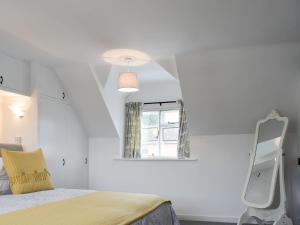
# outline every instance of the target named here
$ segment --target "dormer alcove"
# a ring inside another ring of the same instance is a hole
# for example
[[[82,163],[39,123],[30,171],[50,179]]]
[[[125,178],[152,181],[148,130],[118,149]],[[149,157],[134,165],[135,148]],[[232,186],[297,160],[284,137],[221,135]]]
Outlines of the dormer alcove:
[[[35,146],[36,140],[36,128],[35,103],[31,97],[10,92],[0,90],[0,143],[12,143],[25,145],[24,146],[25,149],[29,149]]]

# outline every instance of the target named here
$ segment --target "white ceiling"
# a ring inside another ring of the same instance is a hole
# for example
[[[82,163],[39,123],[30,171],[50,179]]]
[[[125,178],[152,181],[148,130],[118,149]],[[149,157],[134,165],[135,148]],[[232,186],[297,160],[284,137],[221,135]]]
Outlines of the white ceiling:
[[[131,48],[146,52],[164,68],[164,72],[157,72],[158,64],[146,65],[147,69],[138,68],[141,82],[157,82],[158,73],[161,80],[173,80],[172,76],[179,77],[182,93],[190,120],[192,135],[209,134],[248,133],[253,131],[256,121],[264,116],[271,108],[276,108],[295,121],[297,112],[294,97],[292,93],[300,71],[299,67],[300,49],[299,45],[284,47],[271,47],[275,43],[300,41],[300,0],[83,0],[0,0],[0,48],[11,55],[54,65],[69,61],[84,62],[84,66],[61,68],[59,74],[64,84],[70,93],[75,106],[91,136],[118,136],[109,111],[87,63],[99,66],[96,70],[101,83],[105,84],[109,71],[106,64],[101,64],[101,56],[106,50],[114,48]],[[246,48],[242,47],[264,45],[264,46]],[[173,55],[176,59],[176,63],[172,59]]]
[[[233,134],[250,133],[254,133],[256,122],[260,119],[264,118],[269,111],[276,109],[284,115],[289,117],[290,121],[290,131],[295,131],[297,121],[298,107],[300,76],[300,44],[282,44],[280,45],[273,45],[238,48],[222,49],[178,55],[176,59],[183,98],[189,118],[190,131],[192,135]]]
[[[100,60],[101,54],[106,50],[113,48],[132,48],[147,52],[153,57],[157,57],[174,54],[196,48],[209,48],[264,44],[300,40],[300,1],[296,0],[182,0],[58,0],[49,0],[45,1],[35,0],[20,1],[16,0],[1,0],[0,15],[0,30],[7,32],[32,44],[43,51],[60,58],[93,62]]]
[[[118,135],[117,131],[114,126],[111,115],[106,105],[104,97],[101,92],[98,88],[96,83],[93,78],[91,68],[84,64],[73,64],[75,65],[70,65],[56,69],[56,71],[64,86],[68,91],[73,106],[80,117],[88,133],[89,137],[117,137]]]

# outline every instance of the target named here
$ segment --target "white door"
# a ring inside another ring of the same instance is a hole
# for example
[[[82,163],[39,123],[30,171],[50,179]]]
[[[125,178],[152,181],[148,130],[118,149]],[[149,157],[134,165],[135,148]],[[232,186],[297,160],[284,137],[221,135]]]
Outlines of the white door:
[[[66,179],[67,175],[68,175],[63,162],[64,156],[64,152],[67,147],[66,142],[67,133],[65,113],[65,105],[61,104],[56,101],[44,97],[39,99],[39,144],[42,148],[46,159],[49,171],[51,174],[55,187],[66,187]]]
[[[68,134],[67,142],[67,146],[65,154],[67,161],[66,165],[69,176],[68,177],[68,187],[73,188],[87,188],[88,184],[88,166],[86,161],[88,149],[88,139],[86,134],[77,116],[73,110],[70,106],[66,105],[67,125],[67,136]]]
[[[47,164],[53,180],[55,187],[74,188],[88,188],[88,165],[86,162],[88,151],[88,140],[87,136],[71,106],[60,102],[54,99],[47,97],[41,97],[39,101],[39,144],[43,149]]]

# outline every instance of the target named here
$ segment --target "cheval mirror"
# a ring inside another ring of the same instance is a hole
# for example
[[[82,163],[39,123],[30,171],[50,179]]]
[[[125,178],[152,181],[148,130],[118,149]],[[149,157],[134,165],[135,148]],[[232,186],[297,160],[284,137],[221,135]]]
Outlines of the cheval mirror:
[[[284,178],[283,156],[284,152],[282,148],[288,125],[288,117],[281,117],[274,109],[265,119],[258,121],[256,128],[254,147],[250,155],[250,164],[244,189],[242,196],[242,201],[248,208],[241,216],[238,223],[239,225],[247,223],[252,220],[256,221],[259,224],[277,224],[292,225],[291,219],[286,216],[286,198]]]

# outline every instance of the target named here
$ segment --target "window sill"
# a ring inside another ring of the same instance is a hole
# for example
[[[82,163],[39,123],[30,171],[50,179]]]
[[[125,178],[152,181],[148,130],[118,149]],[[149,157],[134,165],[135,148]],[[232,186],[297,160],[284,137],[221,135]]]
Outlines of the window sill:
[[[168,158],[141,158],[137,159],[121,158],[115,158],[112,160],[119,161],[183,161],[181,162],[190,161],[198,161],[198,158],[190,158],[184,159]]]

